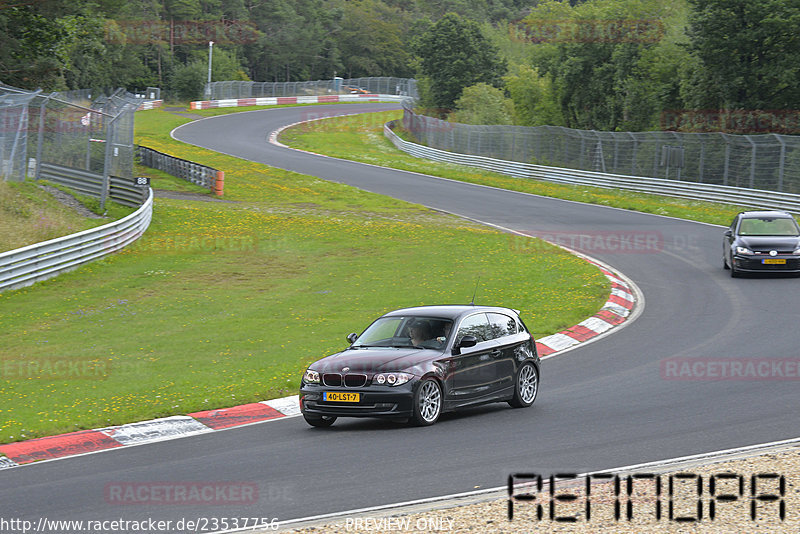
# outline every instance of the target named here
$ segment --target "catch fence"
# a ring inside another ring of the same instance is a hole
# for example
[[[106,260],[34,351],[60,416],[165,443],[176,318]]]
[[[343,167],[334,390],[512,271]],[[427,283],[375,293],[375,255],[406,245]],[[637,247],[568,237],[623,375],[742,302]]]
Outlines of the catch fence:
[[[85,90],[49,93],[31,92],[0,84],[0,179],[11,181],[24,181],[28,175],[38,180],[45,179],[99,199],[103,208],[108,197],[127,205],[141,205],[145,195],[133,186],[134,128],[134,113],[146,100],[120,88],[107,95]],[[148,87],[148,94],[157,95],[158,91]]]
[[[621,175],[657,178],[724,186],[800,194],[800,136],[774,134],[743,135],[717,132],[707,133],[692,133],[668,131],[628,132],[607,132],[550,126],[527,127],[504,125],[481,126],[454,123],[414,113],[413,103],[404,102],[403,126],[422,144],[446,151],[525,163]]]
[[[363,77],[361,78],[336,78],[329,80],[325,80],[298,82],[264,82],[242,81],[219,81],[206,84],[205,95],[206,100],[217,100],[243,98],[305,96],[336,94],[371,94],[394,95],[417,97],[416,79],[385,77]]]

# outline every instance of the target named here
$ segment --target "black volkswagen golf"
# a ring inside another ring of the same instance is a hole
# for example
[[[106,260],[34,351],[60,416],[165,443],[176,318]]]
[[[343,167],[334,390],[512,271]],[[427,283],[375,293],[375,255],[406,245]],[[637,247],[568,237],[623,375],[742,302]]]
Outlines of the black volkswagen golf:
[[[723,245],[723,267],[730,270],[732,278],[743,272],[785,272],[800,273],[800,228],[791,214],[783,211],[748,211],[737,214],[729,228],[724,232]]]
[[[436,422],[442,412],[485,403],[504,401],[515,407],[531,406],[537,397],[540,380],[540,362],[533,337],[515,310],[501,307],[466,305],[409,307],[388,313],[376,320],[359,336],[354,333],[347,336],[350,346],[343,351],[326,357],[310,365],[302,377],[300,395],[301,412],[311,426],[328,427],[339,417],[382,417],[407,420],[417,425],[430,425]]]

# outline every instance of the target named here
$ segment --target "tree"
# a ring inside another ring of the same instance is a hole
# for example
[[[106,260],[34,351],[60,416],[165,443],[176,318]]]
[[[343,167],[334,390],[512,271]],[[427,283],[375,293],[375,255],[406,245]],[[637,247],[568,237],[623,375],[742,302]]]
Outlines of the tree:
[[[514,106],[513,101],[505,97],[502,90],[483,83],[480,83],[463,89],[461,96],[455,102],[456,111],[449,117],[452,121],[465,124],[483,125],[498,124],[513,124]]]
[[[571,7],[567,3],[545,0],[525,19],[531,35],[540,41],[533,50],[533,65],[540,74],[550,79],[566,127],[602,130],[635,130],[648,129],[658,123],[658,116],[664,105],[674,103],[678,93],[681,60],[688,54],[674,43],[685,38],[681,30],[686,7],[683,1],[664,3],[659,0],[596,0]]]
[[[800,99],[800,3],[796,0],[690,0],[691,9],[689,33],[691,40],[690,50],[698,60],[697,69],[693,73],[695,90],[689,90],[687,96],[692,103],[703,106],[733,109],[794,109]],[[716,89],[709,94],[705,89],[709,87]]]
[[[342,75],[348,78],[367,76],[384,76],[411,77],[410,62],[411,58],[404,41],[403,29],[407,26],[408,16],[397,9],[389,7],[379,0],[346,0],[341,10],[343,15],[334,39],[344,68]]]
[[[543,125],[564,126],[564,120],[550,79],[539,75],[536,70],[526,66],[520,66],[515,74],[505,77],[506,88],[514,104],[514,124],[525,126],[536,126]]]
[[[202,96],[204,87],[207,80],[208,68],[207,58],[203,53],[197,52],[192,60],[186,64],[176,68],[170,83],[170,87],[180,99],[192,99]],[[239,80],[244,81],[248,80],[238,60],[233,54],[215,46],[213,53],[212,70],[212,80]]]
[[[430,105],[442,109],[451,109],[464,88],[482,82],[498,87],[502,85],[502,77],[506,71],[506,61],[500,58],[496,50],[481,33],[477,24],[471,21],[464,20],[456,14],[449,13],[428,29],[414,44],[414,50],[419,59],[420,74],[430,80]]]

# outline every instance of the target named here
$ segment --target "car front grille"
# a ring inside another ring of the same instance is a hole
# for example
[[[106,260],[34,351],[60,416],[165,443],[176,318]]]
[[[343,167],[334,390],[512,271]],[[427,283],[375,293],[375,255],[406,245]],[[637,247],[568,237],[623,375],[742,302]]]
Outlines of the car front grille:
[[[347,374],[344,378],[345,387],[361,387],[367,384],[367,375],[363,374]]]
[[[326,373],[322,375],[323,385],[331,387],[340,387],[342,386],[352,388],[365,386],[367,382],[367,374],[349,374],[343,375],[339,373]]]

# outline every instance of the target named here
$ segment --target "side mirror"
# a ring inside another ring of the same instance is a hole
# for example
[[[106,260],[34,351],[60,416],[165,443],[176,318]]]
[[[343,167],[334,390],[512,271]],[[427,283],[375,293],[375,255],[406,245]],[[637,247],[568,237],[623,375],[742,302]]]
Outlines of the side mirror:
[[[729,229],[725,231],[724,234],[726,237],[730,237],[732,235],[732,231]]]
[[[354,332],[349,334],[346,336],[347,341],[352,345],[358,338],[358,335]]]
[[[459,340],[455,344],[453,348],[453,354],[456,355],[460,354],[462,348],[467,348],[472,347],[476,345],[478,341],[476,337],[472,335],[465,335]]]

